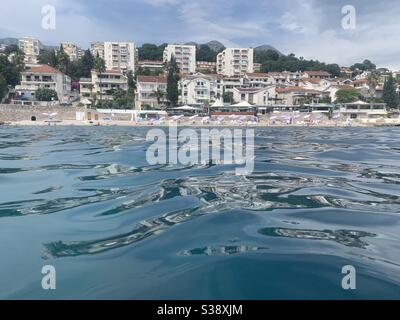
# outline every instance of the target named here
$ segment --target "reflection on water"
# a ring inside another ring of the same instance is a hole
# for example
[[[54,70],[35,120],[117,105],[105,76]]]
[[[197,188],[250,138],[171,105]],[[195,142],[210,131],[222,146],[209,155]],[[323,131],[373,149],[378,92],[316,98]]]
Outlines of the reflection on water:
[[[269,249],[266,247],[262,247],[250,245],[221,245],[217,247],[209,246],[200,248],[196,248],[188,250],[185,250],[177,254],[184,256],[188,256],[203,255],[210,256],[227,255],[231,255],[244,253],[249,252],[254,252]]]
[[[10,258],[0,266],[0,274],[13,275],[16,261],[26,275],[34,274],[46,259],[70,270],[69,277],[75,277],[74,267],[91,275],[93,282],[101,286],[107,277],[98,269],[125,266],[128,258],[136,272],[121,269],[121,276],[132,280],[139,290],[147,290],[146,283],[137,284],[148,273],[160,280],[179,269],[191,272],[204,265],[213,270],[213,260],[244,259],[249,256],[265,260],[275,250],[290,258],[293,247],[299,252],[326,255],[327,246],[331,256],[348,259],[355,264],[366,261],[372,265],[364,268],[368,271],[387,269],[380,274],[388,281],[399,284],[400,244],[400,128],[269,128],[256,130],[255,145],[255,171],[247,176],[235,176],[235,166],[209,164],[187,166],[179,165],[148,165],[145,156],[149,143],[145,141],[147,128],[95,127],[70,128],[0,127],[0,256]],[[83,282],[75,285],[85,292],[91,291]],[[10,282],[3,295],[15,292]],[[219,298],[225,298],[229,292],[221,289]],[[237,238],[238,243],[227,244],[230,238]],[[257,290],[256,280],[250,287]],[[283,229],[282,223],[293,227]],[[206,256],[219,256],[211,260]],[[100,297],[108,297],[109,291]]]
[[[350,230],[320,230],[291,229],[283,228],[264,228],[259,230],[259,233],[267,236],[292,238],[296,239],[315,240],[333,241],[349,247],[367,248],[368,244],[367,242],[361,240],[361,238],[368,237],[376,237],[376,234],[366,232]]]

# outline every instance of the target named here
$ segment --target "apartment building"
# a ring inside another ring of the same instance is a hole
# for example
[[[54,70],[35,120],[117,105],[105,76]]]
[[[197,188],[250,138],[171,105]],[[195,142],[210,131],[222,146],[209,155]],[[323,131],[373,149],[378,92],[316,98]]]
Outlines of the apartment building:
[[[262,64],[260,63],[253,63],[253,69],[255,73],[259,73],[261,72]]]
[[[217,55],[217,73],[220,74],[231,77],[234,76],[241,76],[247,73],[254,73],[254,61],[253,63],[254,50],[251,48],[227,48]]]
[[[166,98],[167,86],[167,77],[163,76],[138,76],[136,84],[137,87],[136,92],[136,109],[140,110],[146,106],[151,108],[158,107],[163,103]]]
[[[185,74],[194,73],[196,72],[196,46],[190,45],[173,45],[169,44],[165,49],[163,55],[163,62],[169,62],[173,56],[177,63],[179,69],[181,73]]]
[[[125,74],[127,70],[135,71],[136,53],[135,46],[133,42],[97,42],[91,44],[91,51],[94,57],[98,56],[105,60],[106,68],[109,70],[122,70]]]
[[[198,73],[191,75],[187,75],[182,78],[179,83],[180,90],[181,92],[180,101],[182,104],[195,105],[203,105],[206,103],[212,103],[221,98],[223,94],[223,86],[221,82],[219,77],[215,75],[207,75]]]
[[[141,70],[146,70],[153,73],[159,74],[163,72],[164,68],[164,62],[162,61],[143,60],[137,62],[137,67],[143,69]]]
[[[38,62],[38,58],[40,51],[44,48],[43,45],[38,39],[30,37],[25,37],[20,39],[19,40],[19,47],[24,53],[25,57],[24,62],[27,64],[37,64]]]
[[[216,71],[216,62],[202,61],[197,61],[196,64],[196,70],[197,72],[206,73],[215,73]]]
[[[112,94],[114,90],[128,90],[128,80],[126,76],[119,70],[107,70],[100,74],[93,70],[92,69],[91,75],[91,79],[84,78],[80,79],[80,92],[82,97],[93,97],[95,93],[98,100],[100,97],[104,100],[112,100],[113,98]]]
[[[82,57],[84,53],[84,51],[79,47],[75,44],[70,42],[63,42],[62,41],[61,46],[66,54],[68,55],[71,61],[76,61]]]
[[[20,99],[23,100],[33,101],[37,100],[35,94],[38,89],[43,88],[51,89],[57,91],[58,100],[61,102],[70,102],[71,96],[71,78],[60,71],[48,65],[36,65],[34,66],[27,66],[25,70],[21,74],[21,84],[17,85],[15,89]]]
[[[307,89],[302,87],[294,86],[296,87],[291,87],[277,88],[275,89],[277,101],[280,101],[281,104],[288,105],[294,105],[307,104],[318,103],[321,98],[322,98],[323,94],[322,92],[314,89]]]

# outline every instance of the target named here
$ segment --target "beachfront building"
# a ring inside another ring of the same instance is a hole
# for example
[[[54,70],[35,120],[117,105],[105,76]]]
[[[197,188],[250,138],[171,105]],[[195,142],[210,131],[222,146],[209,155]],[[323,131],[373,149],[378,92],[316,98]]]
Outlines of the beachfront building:
[[[138,61],[137,66],[137,68],[142,70],[143,71],[147,71],[154,74],[161,74],[164,70],[164,62],[162,61],[142,60],[143,61]]]
[[[84,51],[79,47],[75,44],[70,42],[63,42],[62,41],[61,46],[66,54],[67,54],[71,61],[76,61],[82,57],[84,53]]]
[[[317,90],[311,89],[307,89],[302,87],[294,86],[289,87],[277,88],[275,90],[277,94],[277,99],[281,104],[288,105],[297,105],[311,103],[318,103],[322,96],[322,92]]]
[[[220,74],[231,77],[232,76],[241,76],[247,73],[254,73],[254,66],[253,62],[254,50],[251,48],[227,48],[217,55],[217,73]]]
[[[97,57],[97,55],[105,61],[106,68],[109,70],[121,70],[125,73],[129,70],[134,72],[135,68],[136,50],[133,42],[97,42],[91,44],[91,51],[94,57]]]
[[[166,98],[167,84],[167,78],[164,76],[138,76],[136,84],[137,87],[136,92],[136,110],[149,109],[156,109],[160,107],[164,103]]]
[[[19,48],[24,54],[24,60],[25,64],[37,64],[38,62],[38,58],[40,51],[44,48],[42,44],[38,39],[31,37],[24,37],[20,39],[19,40]]]
[[[339,114],[348,120],[359,120],[365,122],[365,121],[370,122],[374,122],[380,119],[388,118],[388,113],[386,109],[386,104],[382,103],[368,103],[361,101],[356,102],[343,104],[339,108]]]
[[[180,97],[180,101],[182,104],[193,105],[199,105],[203,106],[214,102],[222,97],[223,91],[223,87],[218,76],[214,75],[207,75],[200,73],[184,76],[179,82],[179,86],[181,94]]]
[[[41,88],[51,89],[57,92],[58,100],[63,103],[70,102],[71,96],[71,79],[59,70],[47,65],[33,65],[31,66],[27,66],[25,70],[21,74],[21,81],[20,85],[17,85],[15,89],[20,100],[35,101],[37,100],[36,95],[36,91]]]
[[[106,100],[113,100],[113,96],[112,93],[116,90],[128,90],[128,81],[126,76],[119,70],[107,70],[100,74],[97,71],[93,70],[91,72],[91,86],[89,86],[89,83],[84,81],[86,79],[81,79],[80,83],[81,85],[81,91],[84,85],[85,87],[83,92],[86,93],[90,92],[96,95],[97,100],[101,99]],[[81,93],[82,96],[82,90]]]
[[[202,73],[210,73],[212,74],[216,72],[216,62],[202,61],[197,61],[196,64],[196,71]]]
[[[179,45],[169,44],[165,49],[163,53],[163,63],[167,63],[174,57],[181,73],[185,74],[194,73],[196,72],[196,46],[192,45]]]
[[[223,91],[226,93],[233,93],[233,89],[235,88],[242,87],[242,79],[239,77],[225,77],[220,75],[219,81],[222,85],[223,87]]]
[[[261,106],[266,106],[268,103],[269,93],[267,89],[265,88],[234,88],[233,91],[233,100],[238,103],[245,101],[252,105]]]

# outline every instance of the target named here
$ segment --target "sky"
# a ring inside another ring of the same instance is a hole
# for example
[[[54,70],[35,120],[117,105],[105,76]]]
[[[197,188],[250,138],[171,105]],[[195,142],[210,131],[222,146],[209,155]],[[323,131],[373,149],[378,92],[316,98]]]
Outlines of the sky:
[[[86,48],[94,41],[131,41],[138,45],[145,43],[185,43],[191,41],[202,43],[217,39],[226,46],[236,46],[253,47],[264,44],[269,44],[286,54],[293,53],[297,56],[346,66],[369,59],[381,67],[387,67],[396,70],[400,70],[400,1],[394,0],[208,0],[1,0],[0,21],[0,38],[11,37],[33,36],[39,38],[44,44],[55,45],[62,41],[72,41]],[[55,29],[43,29],[42,24],[42,8],[47,5],[54,6],[56,14]],[[342,8],[347,5],[355,7],[355,28],[343,29],[342,20],[348,13],[342,13]]]

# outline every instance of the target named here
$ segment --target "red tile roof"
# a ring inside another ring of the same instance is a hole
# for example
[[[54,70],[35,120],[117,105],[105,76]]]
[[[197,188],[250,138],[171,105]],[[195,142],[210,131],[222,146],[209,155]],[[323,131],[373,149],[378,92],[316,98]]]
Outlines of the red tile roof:
[[[34,73],[40,73],[55,74],[62,71],[60,71],[53,67],[48,65],[36,65],[34,66],[27,66],[25,70],[25,72]]]
[[[307,74],[313,76],[330,76],[332,75],[328,72],[320,70],[321,71],[304,71],[304,74]]]
[[[266,78],[270,76],[268,73],[246,73],[246,75],[250,77],[261,78]]]
[[[320,93],[320,91],[316,90],[308,89],[301,87],[296,86],[292,86],[290,87],[280,88],[276,88],[276,92],[281,93],[285,93],[293,91],[299,91],[311,93]]]
[[[167,77],[163,76],[149,76],[140,75],[137,77],[137,81],[139,82],[150,83],[167,83]]]

